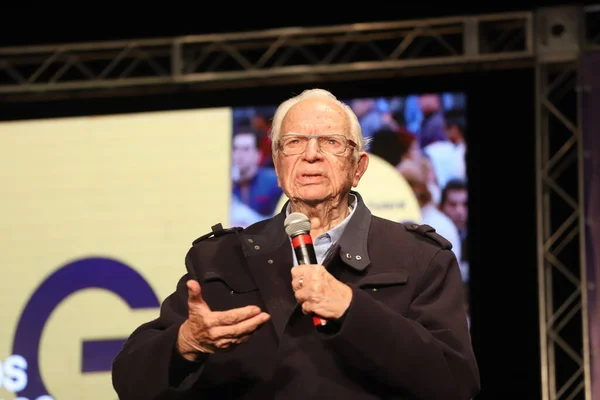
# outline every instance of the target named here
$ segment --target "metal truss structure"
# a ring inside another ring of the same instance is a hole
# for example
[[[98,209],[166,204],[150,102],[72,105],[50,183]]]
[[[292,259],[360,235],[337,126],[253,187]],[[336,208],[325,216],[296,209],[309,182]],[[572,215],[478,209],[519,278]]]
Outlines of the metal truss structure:
[[[256,32],[178,37],[174,38],[11,48],[0,48],[0,101],[31,101],[83,95],[116,95],[171,90],[184,86],[199,90],[305,82],[362,77],[443,73],[480,68],[509,68],[530,66],[537,71],[537,133],[538,257],[543,398],[548,400],[585,398],[591,400],[587,331],[584,244],[584,216],[582,200],[582,151],[579,110],[578,62],[582,53],[600,50],[600,7],[559,7],[526,12],[381,23],[368,23],[316,28],[289,28]]]
[[[136,89],[168,90],[181,85],[193,86],[197,89],[216,89],[246,85],[270,85],[280,83],[340,79],[390,74],[419,74],[443,71],[476,65],[509,66],[519,62],[531,63],[534,56],[532,12],[378,23],[369,23],[313,28],[286,28],[266,31],[225,34],[215,34],[158,39],[36,46],[13,48],[0,48],[0,100],[49,98],[57,94],[75,95],[80,92],[130,93]]]
[[[540,327],[543,399],[592,399],[590,373],[587,309],[587,295],[585,253],[585,219],[583,191],[583,154],[580,95],[583,89],[579,76],[581,56],[588,52],[600,50],[600,7],[588,7],[582,10],[574,7],[540,10],[536,16],[536,30],[537,148],[537,200]]]

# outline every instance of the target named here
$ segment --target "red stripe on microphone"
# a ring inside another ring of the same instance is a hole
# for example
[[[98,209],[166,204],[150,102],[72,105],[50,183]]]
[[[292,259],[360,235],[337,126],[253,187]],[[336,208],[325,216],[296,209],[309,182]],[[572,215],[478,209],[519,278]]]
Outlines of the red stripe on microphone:
[[[292,238],[292,244],[294,248],[296,248],[302,245],[304,245],[313,244],[311,236],[308,234],[302,234]]]

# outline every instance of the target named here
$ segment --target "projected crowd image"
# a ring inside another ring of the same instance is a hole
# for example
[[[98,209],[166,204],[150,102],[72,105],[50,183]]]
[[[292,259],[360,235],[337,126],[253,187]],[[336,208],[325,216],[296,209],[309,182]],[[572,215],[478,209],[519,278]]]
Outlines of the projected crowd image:
[[[394,168],[410,187],[419,207],[420,221],[413,221],[431,225],[439,233],[451,242],[460,265],[464,283],[468,283],[469,275],[467,248],[468,192],[465,160],[466,146],[466,96],[462,93],[432,93],[397,97],[341,99],[350,105],[360,120],[363,136],[371,139],[367,151],[373,156],[378,157]],[[283,194],[278,185],[274,169],[269,135],[270,123],[275,111],[275,105],[233,108],[232,169],[232,195],[230,213],[230,225],[245,227],[279,212]],[[381,185],[384,189],[389,182],[381,181]]]

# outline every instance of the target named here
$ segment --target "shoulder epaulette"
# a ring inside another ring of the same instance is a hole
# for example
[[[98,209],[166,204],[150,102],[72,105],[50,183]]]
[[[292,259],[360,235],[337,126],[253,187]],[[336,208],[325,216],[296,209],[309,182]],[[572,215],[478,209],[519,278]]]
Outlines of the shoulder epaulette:
[[[416,232],[436,242],[443,249],[448,249],[448,250],[452,249],[452,245],[449,241],[439,234],[438,234],[434,228],[426,224],[418,224],[410,223],[405,225],[406,229],[410,231]]]
[[[244,229],[240,227],[224,228],[221,223],[219,223],[211,227],[211,231],[201,236],[193,241],[192,246],[204,240],[208,239],[212,237],[219,237],[228,234],[239,232]]]

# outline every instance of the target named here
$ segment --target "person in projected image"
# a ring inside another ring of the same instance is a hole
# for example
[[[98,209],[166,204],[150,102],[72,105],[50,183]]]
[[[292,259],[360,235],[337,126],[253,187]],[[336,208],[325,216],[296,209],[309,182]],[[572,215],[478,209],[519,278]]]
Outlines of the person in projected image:
[[[462,252],[462,257],[458,258],[461,266],[461,270],[468,271],[468,228],[468,188],[466,182],[461,179],[451,179],[442,190],[441,199],[439,207],[441,211],[451,219],[457,228],[459,233]]]
[[[238,227],[246,227],[252,224],[264,219],[265,217],[255,211],[245,204],[236,196],[232,196],[230,206],[230,225]]]
[[[479,373],[469,336],[460,271],[449,241],[422,225],[397,223],[372,215],[356,189],[370,163],[360,125],[353,111],[328,91],[313,88],[280,104],[273,119],[272,134],[274,165],[279,183],[289,200],[275,216],[241,230],[213,226],[213,231],[195,240],[186,257],[187,274],[180,277],[176,290],[162,303],[159,317],[134,330],[113,362],[112,383],[121,400],[172,399],[372,399],[469,400],[480,391]],[[303,240],[314,244],[315,260],[307,260],[293,249],[299,239],[291,239],[284,226],[291,213],[303,213],[309,223]]]
[[[259,134],[261,138],[260,147],[262,154],[260,164],[266,166],[273,167],[272,152],[272,144],[269,135],[271,128],[272,112],[270,107],[253,107],[254,113],[251,118],[249,124],[252,126],[253,130]]]
[[[462,241],[458,230],[453,221],[445,214],[439,210],[437,206],[433,203],[431,195],[423,177],[427,174],[427,170],[431,168],[424,157],[421,161],[421,167],[414,163],[410,166],[405,164],[404,173],[405,178],[413,190],[421,208],[422,223],[432,226],[452,243],[452,250],[459,261],[459,265],[463,282],[464,300],[465,310],[468,316],[468,322],[470,328],[470,310],[469,289],[468,285],[470,273],[468,263],[462,262],[466,257],[462,254],[466,249]]]
[[[458,261],[462,259],[461,249],[461,240],[458,229],[452,220],[445,214],[437,208],[432,199],[431,193],[427,184],[427,178],[430,174],[431,166],[426,157],[422,157],[417,160],[408,160],[403,163],[401,173],[411,187],[419,203],[421,213],[422,223],[432,226],[435,230],[448,240],[452,245],[452,249]],[[461,275],[466,281],[466,271],[461,271]]]
[[[430,164],[430,160],[424,155],[419,146],[418,140],[416,136],[404,128],[399,128],[396,130],[386,129],[382,129],[374,133],[370,147],[370,153],[379,157],[386,161],[397,169],[400,174],[404,176],[418,176],[418,180],[423,182],[427,187],[431,204],[436,205],[439,200],[441,192],[434,172]]]
[[[261,166],[262,153],[260,147],[260,136],[247,126],[238,126],[233,136],[232,165],[232,193],[233,201],[230,213],[230,221],[239,223],[239,227],[244,227],[273,215],[283,192],[278,185],[277,177],[273,168]],[[242,220],[238,213],[241,207],[240,203],[247,206],[257,214],[253,220],[251,213],[243,212],[246,217]]]
[[[464,125],[462,121],[462,113],[455,110],[443,110],[441,104],[441,96],[437,94],[427,94],[419,96],[419,103],[424,116],[423,124],[420,130],[420,145],[424,154],[431,160],[437,183],[441,189],[451,179],[466,179],[466,166],[465,159],[466,145],[464,139]],[[440,200],[439,195],[432,192],[435,204],[439,204]]]

